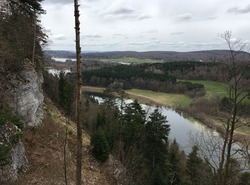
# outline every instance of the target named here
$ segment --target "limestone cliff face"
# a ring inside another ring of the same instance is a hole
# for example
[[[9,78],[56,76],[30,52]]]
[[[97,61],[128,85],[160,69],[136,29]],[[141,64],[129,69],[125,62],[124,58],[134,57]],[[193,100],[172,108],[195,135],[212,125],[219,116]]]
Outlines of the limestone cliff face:
[[[0,108],[13,112],[16,115],[23,121],[24,127],[32,126],[36,126],[40,124],[42,120],[43,115],[42,108],[43,99],[44,99],[41,88],[41,85],[43,81],[43,78],[41,74],[37,73],[32,65],[28,65],[22,70],[17,73],[6,71],[2,68],[0,68]],[[19,139],[13,143],[10,138],[14,135],[17,135],[19,131],[15,124],[11,123],[6,123],[0,126],[0,135],[4,136],[0,138],[0,145],[10,145],[11,147],[10,153],[11,157],[10,163],[6,166],[0,168],[0,182],[13,181],[18,177],[18,171],[27,167],[28,166],[28,162],[25,156],[24,148],[22,143]]]
[[[5,166],[0,167],[0,183],[15,181],[16,180],[18,176],[18,172],[20,169],[24,169],[28,166],[28,162],[25,155],[25,151],[22,142],[18,139],[17,138],[14,142],[13,140],[13,136],[16,137],[21,131],[14,123],[8,122],[3,125],[0,126],[1,127],[0,132],[0,138],[1,142],[0,145],[5,146],[10,146],[11,148],[10,152],[9,153],[9,161],[8,165],[3,165]]]
[[[42,111],[41,106],[44,98],[41,89],[41,85],[43,81],[42,75],[37,74],[34,70],[30,70],[26,69],[21,72],[20,76],[24,79],[24,83],[20,83],[20,84],[16,89],[16,102],[12,104],[12,107],[16,110],[16,114],[21,117],[25,124],[25,126],[36,126],[40,124],[41,123],[42,115]]]
[[[42,93],[41,86],[43,79],[42,75],[37,73],[33,67],[27,67],[17,74],[15,73],[6,72],[0,69],[0,98],[2,101],[0,104],[0,106],[8,109],[13,112],[21,118],[24,122],[25,126],[36,126],[40,124],[42,119],[42,103],[44,98]]]

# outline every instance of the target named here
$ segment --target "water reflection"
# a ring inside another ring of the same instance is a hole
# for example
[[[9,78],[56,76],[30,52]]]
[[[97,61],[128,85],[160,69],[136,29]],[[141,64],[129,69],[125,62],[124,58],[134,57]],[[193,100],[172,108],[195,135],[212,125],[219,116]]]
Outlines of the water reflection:
[[[191,152],[192,144],[190,141],[189,136],[192,131],[192,133],[205,131],[213,133],[212,132],[211,130],[197,121],[192,120],[192,121],[184,117],[179,113],[172,109],[163,106],[161,107],[153,105],[149,105],[143,104],[141,103],[142,108],[147,112],[147,115],[151,115],[149,114],[152,113],[154,109],[158,108],[160,109],[162,114],[167,117],[168,123],[170,126],[170,132],[169,137],[170,141],[175,139],[180,145],[183,150],[187,153]],[[91,96],[101,104],[104,100],[105,99],[99,96]],[[129,99],[128,99],[124,101],[125,105],[133,102],[133,100]],[[120,103],[118,99],[116,99],[115,101],[119,107],[121,103]],[[218,135],[217,131],[213,131],[214,132]]]
[[[146,111],[148,116],[155,110],[153,109],[159,108],[162,114],[167,117],[168,123],[170,126],[170,132],[169,137],[170,141],[175,139],[179,144],[186,154],[190,153],[194,143],[198,144],[200,150],[200,154],[211,162],[215,167],[219,164],[221,153],[221,148],[223,144],[223,140],[220,134],[215,130],[209,128],[197,121],[193,119],[184,117],[181,113],[179,113],[174,110],[164,106],[160,107],[155,105],[147,105],[141,103],[142,108]],[[241,167],[244,169],[246,168],[245,164],[247,164],[246,158],[244,158],[238,153],[233,157],[240,162]],[[104,98],[99,96],[91,96],[100,103],[104,102]],[[235,143],[232,150],[233,153],[241,148],[241,146]],[[123,102],[126,104],[132,103],[134,100],[128,99]],[[119,99],[115,99],[115,101],[120,108],[121,103]]]

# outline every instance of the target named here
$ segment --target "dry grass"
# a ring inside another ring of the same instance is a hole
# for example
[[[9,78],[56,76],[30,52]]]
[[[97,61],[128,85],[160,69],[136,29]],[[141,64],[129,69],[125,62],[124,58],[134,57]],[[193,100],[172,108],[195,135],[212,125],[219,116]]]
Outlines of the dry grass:
[[[183,108],[188,107],[192,101],[193,100],[189,97],[183,94],[174,94],[168,93],[156,92],[148,90],[132,89],[131,90],[127,90],[126,92],[129,96],[129,98],[136,99],[141,102],[143,103],[154,104],[158,104],[163,105],[174,108],[182,107]],[[83,91],[92,92],[102,93],[104,89],[105,88],[87,86],[83,86]]]
[[[46,185],[58,185],[65,184],[64,177],[64,159],[63,155],[65,132],[65,127],[67,120],[55,106],[53,106],[51,102],[47,100],[46,104],[44,105],[45,117],[42,126],[31,128],[25,128],[25,136],[23,140],[25,146],[26,154],[30,165],[26,172],[21,172],[18,180],[12,185],[25,185],[29,184]],[[99,185],[99,184],[108,185],[112,183],[112,166],[110,160],[103,164],[96,161],[89,153],[90,145],[90,136],[83,132],[83,166],[82,174],[83,178],[83,184],[88,185],[94,184]],[[76,142],[76,124],[70,121],[68,125],[69,134],[68,134],[67,157],[67,167],[68,185],[75,184],[75,164]]]

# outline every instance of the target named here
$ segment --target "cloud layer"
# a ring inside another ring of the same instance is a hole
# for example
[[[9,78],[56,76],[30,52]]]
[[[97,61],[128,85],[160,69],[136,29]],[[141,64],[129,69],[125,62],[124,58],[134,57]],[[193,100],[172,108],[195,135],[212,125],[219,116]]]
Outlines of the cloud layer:
[[[145,51],[148,50],[157,50],[186,51],[210,49],[221,49],[226,47],[224,42],[217,35],[231,29],[234,37],[240,38],[244,41],[249,40],[250,26],[249,22],[250,18],[250,4],[244,0],[211,0],[207,1],[193,0],[168,1],[164,0],[89,0],[80,0],[81,43],[84,49],[98,51],[127,50]],[[73,0],[45,0],[42,5],[47,12],[42,18],[42,23],[47,31],[49,30],[48,34],[52,43],[48,48],[55,49],[73,50],[75,41],[74,30],[74,23]]]

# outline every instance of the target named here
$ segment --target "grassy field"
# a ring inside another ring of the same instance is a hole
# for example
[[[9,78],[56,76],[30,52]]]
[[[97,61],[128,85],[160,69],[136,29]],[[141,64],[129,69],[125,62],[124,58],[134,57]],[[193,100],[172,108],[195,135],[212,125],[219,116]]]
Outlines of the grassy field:
[[[189,97],[185,95],[181,94],[173,94],[167,93],[157,92],[146,90],[133,89],[131,90],[126,91],[129,95],[137,97],[143,97],[147,98],[152,101],[159,104],[166,105],[173,108],[180,107],[185,107],[189,106],[192,101],[193,100]]]
[[[131,90],[127,90],[126,93],[129,94],[129,98],[136,99],[140,102],[149,104],[152,103],[156,104],[165,105],[172,108],[177,108],[181,107],[184,108],[188,108],[193,99],[185,95],[181,94],[173,94],[158,92],[151,91],[147,90],[133,89]],[[209,81],[191,81],[194,82],[204,84],[207,92],[206,98],[210,98],[218,95],[222,97],[226,95],[226,84]],[[94,87],[88,86],[84,86],[82,91],[92,92],[96,92],[100,93],[103,92],[104,88]],[[220,126],[222,125],[221,121],[217,118],[212,116],[207,115],[208,119],[212,120],[213,124]],[[237,129],[237,132],[246,134],[250,134],[250,129],[247,127],[242,127],[239,129]]]
[[[167,93],[157,92],[146,90],[133,89],[131,90],[127,90],[126,92],[129,96],[130,98],[139,99],[137,100],[146,103],[154,103],[168,106],[173,108],[180,107],[184,107],[182,108],[189,106],[192,101],[192,99],[185,95],[181,94],[171,94]],[[104,88],[85,86],[83,87],[83,91],[92,92],[103,92]]]
[[[163,60],[159,60],[143,59],[133,58],[127,57],[123,57],[125,58],[111,59],[103,59],[103,61],[110,62],[119,63],[117,62],[132,63],[136,63],[140,64],[145,63],[160,63],[164,62]]]
[[[178,80],[181,81],[185,81],[195,83],[203,84],[205,88],[206,92],[206,93],[205,97],[209,99],[213,97],[218,96],[222,98],[223,97],[227,96],[227,84],[218,82],[210,81],[206,81],[190,80]]]
[[[187,81],[189,82],[203,84],[205,88],[206,92],[205,98],[209,99],[214,97],[219,96],[220,98],[227,97],[228,97],[228,88],[227,84],[219,82],[211,81],[206,81],[190,80],[178,80],[181,81]],[[246,98],[243,102],[249,104],[250,104],[250,99]]]

